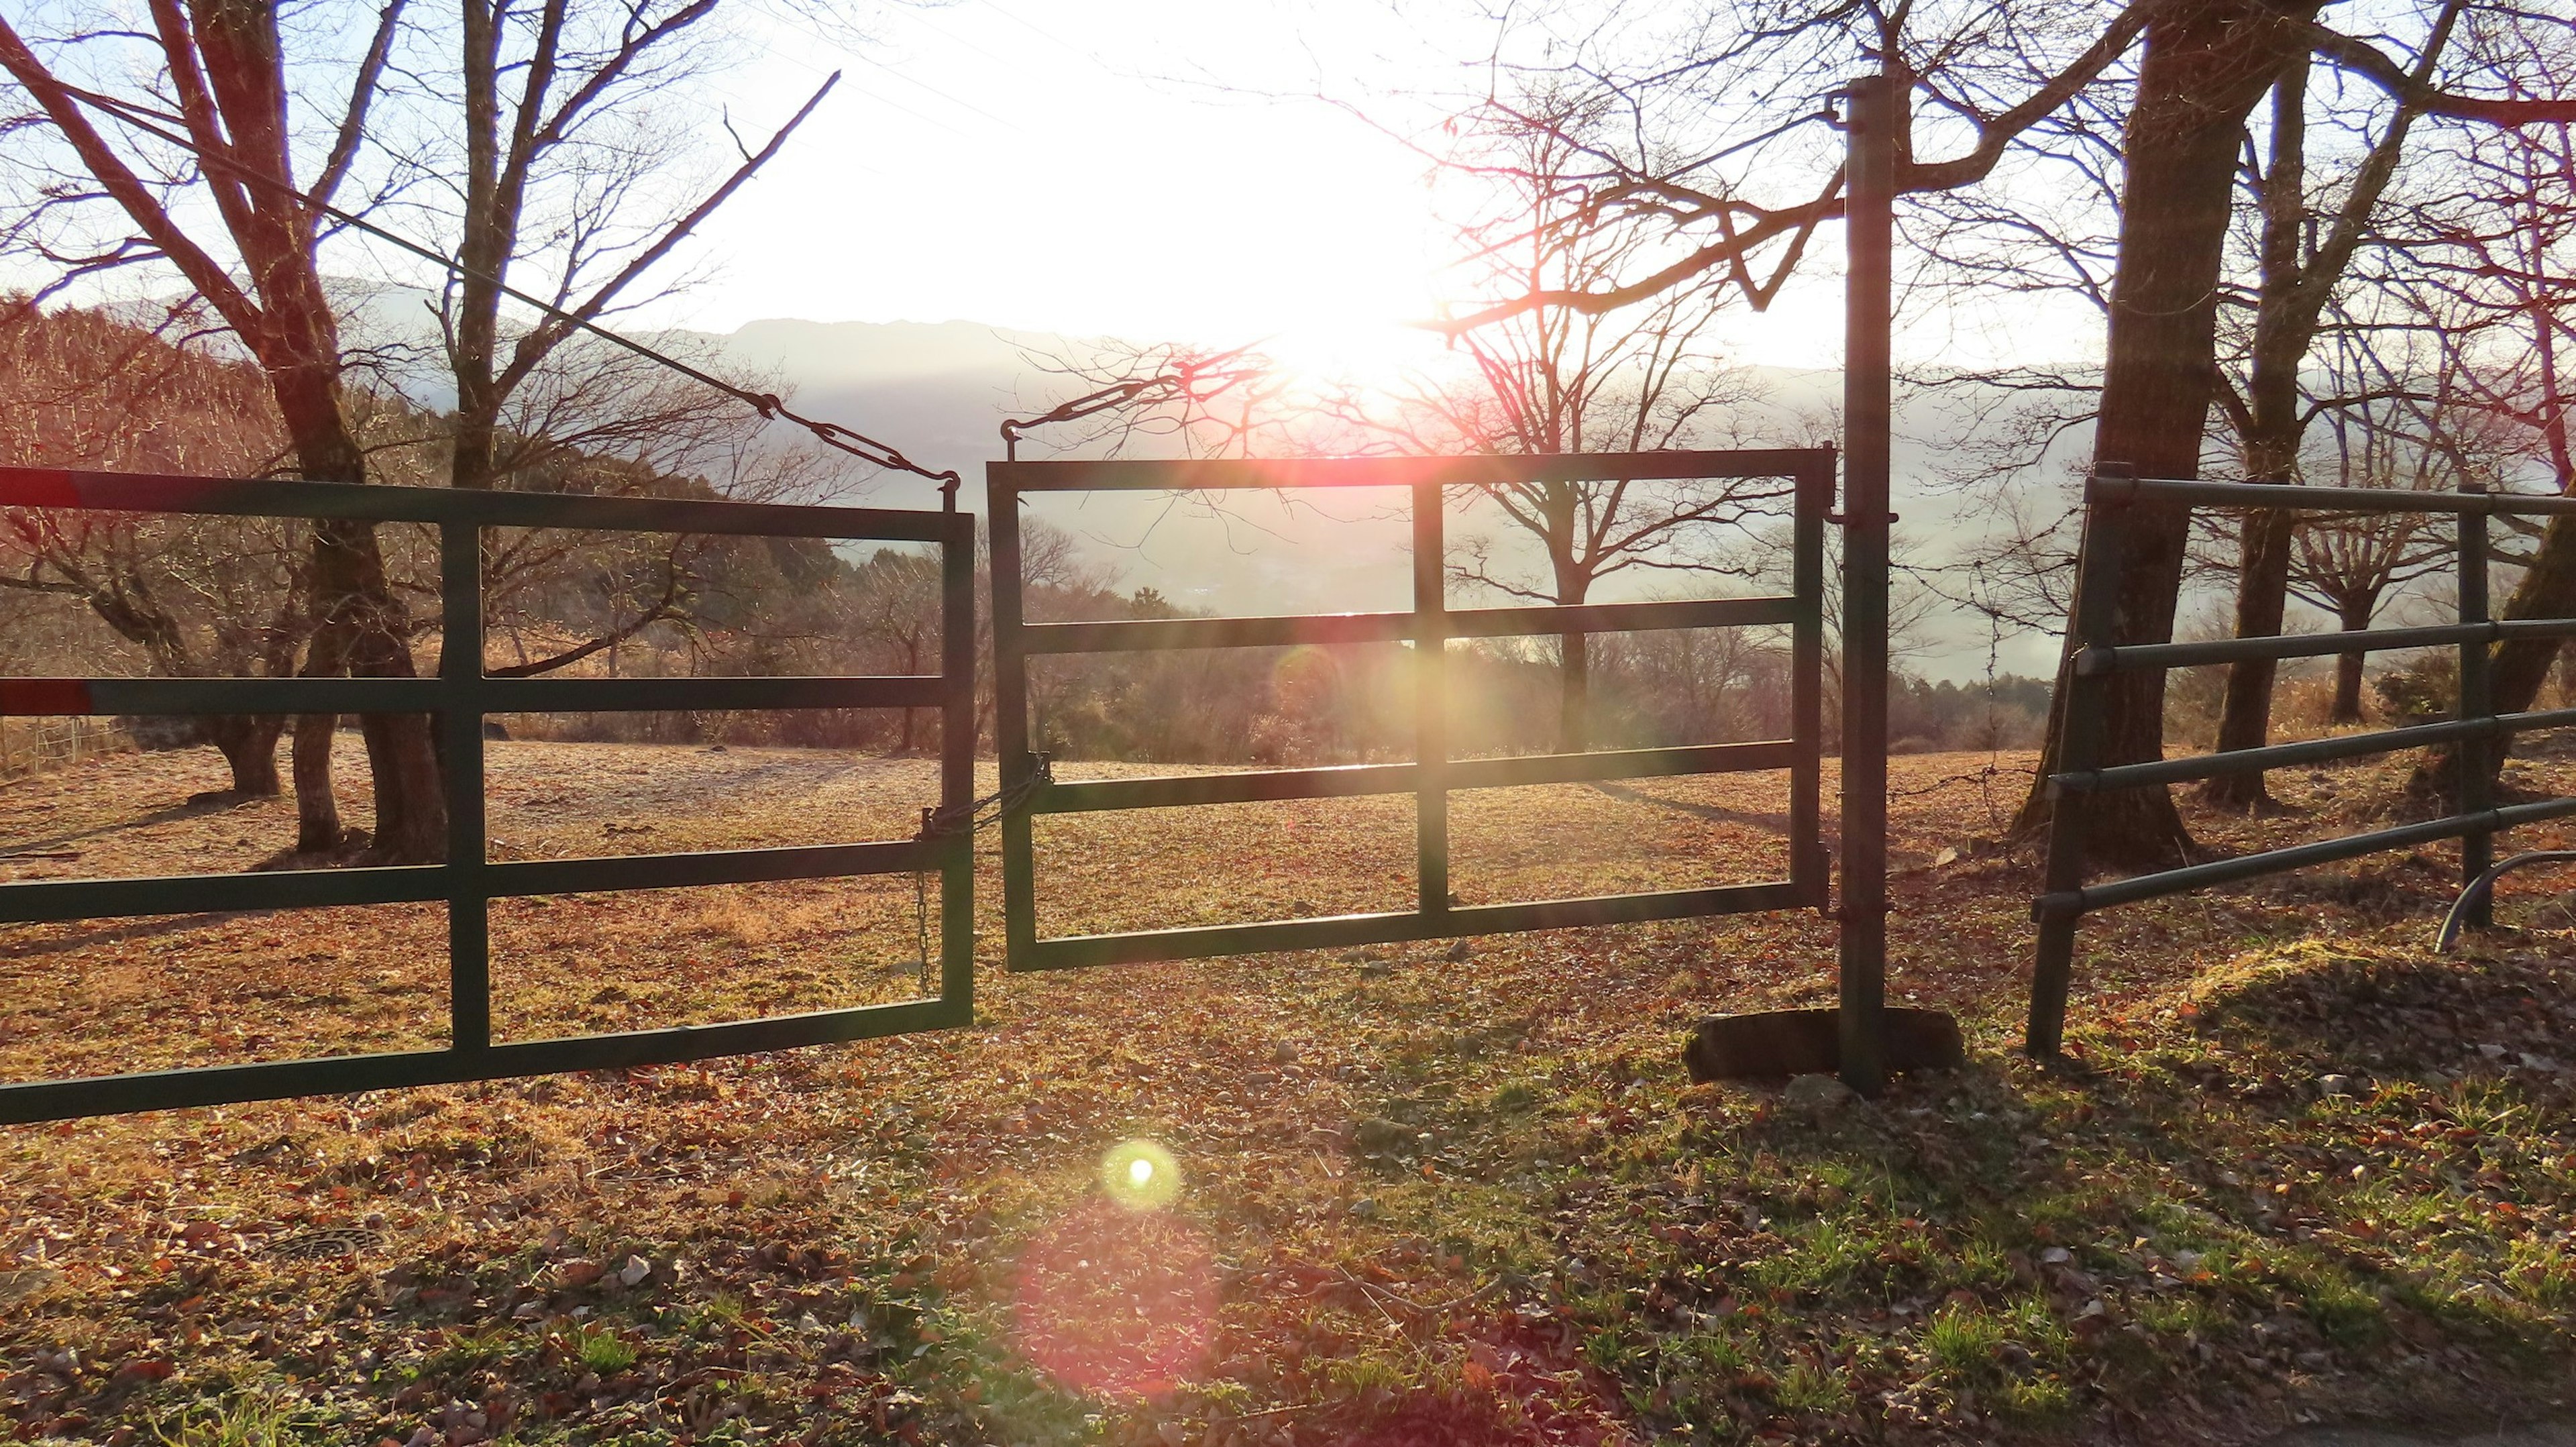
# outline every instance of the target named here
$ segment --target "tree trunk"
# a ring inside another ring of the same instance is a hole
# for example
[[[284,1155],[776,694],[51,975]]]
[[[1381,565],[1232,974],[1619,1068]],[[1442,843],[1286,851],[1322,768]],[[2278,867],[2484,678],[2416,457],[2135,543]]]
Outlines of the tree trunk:
[[[333,790],[333,777],[330,756],[338,721],[336,714],[307,714],[296,718],[294,729],[292,767],[297,801],[298,827],[297,852],[319,853],[337,849],[346,837]]]
[[[2240,441],[2248,482],[2273,483],[2292,481],[2304,423],[2298,404],[2298,370],[2314,332],[2314,309],[2300,306],[2307,282],[2300,253],[2306,221],[2304,141],[2307,58],[2298,54],[2286,66],[2274,86],[2271,161],[2264,177],[2261,282],[2249,381],[2250,427]],[[2234,637],[2277,636],[2285,615],[2294,515],[2283,511],[2247,515],[2242,524]],[[2277,661],[2250,658],[2229,667],[2217,742],[2219,751],[2259,748],[2268,742]],[[2260,772],[2214,776],[2201,787],[2203,800],[2225,807],[2251,810],[2272,803]]]
[[[1561,606],[1579,606],[1586,602],[1592,578],[1578,553],[1577,524],[1580,491],[1568,485],[1550,484],[1542,511],[1554,584],[1554,602]],[[1569,754],[1589,749],[1589,637],[1587,633],[1571,632],[1560,635],[1560,690],[1559,751]]]
[[[1567,753],[1583,752],[1589,748],[1589,635],[1580,632],[1561,635],[1561,678],[1559,751]]]
[[[2336,724],[2358,724],[2362,722],[2362,686],[2367,656],[2363,651],[2353,651],[2337,655],[2335,692],[2329,722]],[[2378,592],[2372,590],[2346,599],[2338,612],[2339,624],[2345,632],[2367,631],[2376,611]]]
[[[2500,616],[2509,620],[2576,617],[2576,517],[2561,516],[2551,517],[2531,566],[2515,589]],[[2490,698],[2497,714],[2531,709],[2558,658],[2561,642],[2555,639],[2516,639],[2496,645],[2491,651]],[[2448,798],[2457,769],[2456,750],[2445,747],[2427,751],[2408,780],[2407,794],[2420,798]],[[2498,747],[2487,750],[2489,769],[2499,774],[2509,748]]]
[[[403,604],[390,586],[375,525],[334,519],[315,524],[310,551],[311,615],[318,625],[305,670],[306,675],[400,678],[417,676]],[[368,714],[361,717],[375,801],[373,852],[386,863],[432,863],[445,857],[445,800],[428,715]],[[271,375],[307,474],[320,480],[363,481],[363,465],[339,414],[336,379]],[[331,718],[313,715],[297,725],[294,768],[299,800],[299,850],[336,848],[342,834],[331,789]]]
[[[2314,3],[2278,9],[2244,0],[2177,3],[2151,19],[2125,138],[2119,245],[2095,448],[2096,466],[2125,466],[2146,477],[2196,477],[2212,396],[2216,298],[2244,118],[2300,47]],[[2128,554],[2115,585],[2114,624],[2117,641],[2142,644],[2171,638],[2190,512],[2169,504],[2141,504],[2129,510]],[[2183,863],[2193,847],[2168,789],[2160,787],[2107,793],[2087,808],[2092,859],[2116,867],[2151,870]],[[2115,676],[2102,763],[2148,762],[2163,755],[2163,677],[2159,672]],[[2054,719],[2040,774],[2016,821],[2016,834],[2036,833],[2050,816],[2045,776],[2055,770],[2063,726]]]
[[[2268,510],[2248,514],[2243,523],[2234,637],[2277,636],[2284,623],[2295,514]],[[2216,746],[2219,751],[2258,748],[2268,743],[2273,690],[2277,675],[2277,661],[2265,659],[2240,661],[2229,668]],[[2271,802],[2261,774],[2252,772],[2212,777],[2201,786],[2202,799],[2217,806],[2251,810]]]
[[[276,797],[283,791],[276,760],[277,745],[286,721],[282,715],[238,715],[211,717],[204,724],[207,740],[224,756],[231,775],[231,793],[245,797]]]

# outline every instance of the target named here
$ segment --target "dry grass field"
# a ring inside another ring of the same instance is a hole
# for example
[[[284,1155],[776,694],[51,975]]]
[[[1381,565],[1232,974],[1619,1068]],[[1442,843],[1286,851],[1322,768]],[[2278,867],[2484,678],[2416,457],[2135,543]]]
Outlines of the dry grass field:
[[[2305,1420],[2550,1409],[2576,1326],[2576,983],[2563,877],[2518,876],[2496,932],[2448,960],[2428,950],[2449,857],[2399,858],[2105,915],[2085,927],[2071,1067],[2045,1072],[2013,1056],[2029,949],[2030,863],[1985,845],[2020,795],[2025,755],[1896,760],[1892,996],[1959,1012],[1974,1061],[1841,1107],[1761,1087],[1689,1087],[1678,1062],[1683,1029],[1705,1013],[1830,1000],[1834,926],[1811,912],[1024,977],[998,970],[998,870],[982,871],[979,1019],[971,1030],[739,1060],[0,1130],[0,1426],[27,1441],[231,1444],[806,1442],[1207,1444],[2249,1440]],[[10,1078],[436,1044],[446,1015],[440,913],[388,908],[22,926],[0,931],[0,1074]],[[912,884],[892,879],[530,900],[495,906],[496,1022],[505,1036],[626,1028],[907,997],[920,978]],[[496,856],[526,858],[899,836],[932,796],[933,763],[820,752],[498,742],[489,771]],[[1410,888],[1409,803],[1363,800],[1042,820],[1041,926],[1062,933],[1401,906]],[[1780,869],[1783,781],[1755,776],[1463,794],[1454,805],[1458,893],[1472,902],[1770,877]],[[117,756],[0,787],[0,869],[11,879],[248,868],[291,835],[291,804],[188,802],[223,779],[204,752]],[[2231,850],[2363,827],[2394,779],[2383,765],[2278,776],[2288,815],[2193,820],[2205,844]],[[2521,787],[2566,790],[2576,768],[2517,763]]]

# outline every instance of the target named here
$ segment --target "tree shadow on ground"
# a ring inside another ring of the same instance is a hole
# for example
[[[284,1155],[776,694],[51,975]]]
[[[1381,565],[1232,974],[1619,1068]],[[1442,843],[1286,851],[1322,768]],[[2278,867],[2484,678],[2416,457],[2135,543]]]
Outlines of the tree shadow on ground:
[[[1789,816],[1784,812],[1755,812],[1654,796],[1632,786],[1613,782],[1594,782],[1589,785],[1594,791],[1625,801],[1678,812],[1715,822],[1742,824],[1785,835],[1790,827]]]
[[[266,802],[264,797],[228,791],[195,794],[180,804],[166,806],[135,818],[118,820],[92,828],[28,841],[12,842],[0,854],[35,853],[131,830],[229,811],[234,808]]]

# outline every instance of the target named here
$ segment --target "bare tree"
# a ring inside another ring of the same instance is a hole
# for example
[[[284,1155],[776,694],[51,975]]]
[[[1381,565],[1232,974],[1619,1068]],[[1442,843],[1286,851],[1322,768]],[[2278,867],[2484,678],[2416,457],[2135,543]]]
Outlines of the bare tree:
[[[0,514],[0,590],[76,600],[140,655],[139,665],[163,676],[291,674],[305,637],[299,551],[293,528],[264,520],[10,511]],[[265,472],[283,447],[258,370],[90,311],[43,311],[30,299],[0,303],[0,459],[13,465],[236,474]],[[196,721],[195,732],[225,756],[236,794],[258,797],[282,792],[274,752],[285,719],[273,716],[222,716]]]
[[[2524,484],[2564,494],[2576,489],[2576,424],[2566,374],[2576,355],[2576,126],[2561,115],[2496,136],[2469,131],[2447,137],[2443,190],[2416,204],[2410,218],[2408,248],[2391,263],[2415,303],[2402,321],[2437,349],[2430,367],[2455,387],[2458,403],[2483,413],[2513,440]],[[2563,22],[2512,13],[2472,29],[2465,44],[2502,77],[2501,86],[2514,97],[2558,96],[2576,87],[2576,39]],[[2510,619],[2576,615],[2576,519],[2557,517],[2542,529],[2501,615]],[[2491,700],[2500,713],[2531,708],[2561,651],[2553,640],[2517,640],[2496,644],[2490,675]],[[2446,797],[2457,766],[2456,750],[2429,754],[2408,785],[2420,797]],[[2501,769],[2506,749],[2487,753],[2490,768]]]
[[[69,160],[46,159],[57,178],[39,210],[49,218],[84,202],[112,206],[131,229],[68,261],[78,275],[150,259],[175,268],[261,365],[302,476],[318,481],[364,482],[366,457],[346,410],[338,325],[319,271],[314,200],[329,201],[350,174],[403,6],[389,2],[348,80],[347,100],[320,136],[326,147],[306,193],[299,197],[298,134],[278,13],[270,7],[209,0],[152,0],[150,33],[102,27],[58,38],[46,48],[61,60],[103,71],[140,49],[159,73],[139,103],[102,103],[0,19],[0,65],[24,89]],[[414,677],[408,610],[391,584],[376,528],[363,522],[327,521],[313,525],[304,578],[313,630],[300,671],[306,676]],[[418,715],[370,715],[361,720],[377,799],[373,851],[387,861],[423,861],[444,856],[445,812],[428,720]],[[299,849],[327,850],[342,842],[326,776],[311,780],[299,747]],[[96,117],[130,128],[138,114],[170,118],[185,146],[113,140]],[[213,215],[203,222],[189,204],[202,199]],[[328,735],[312,761],[327,770]]]
[[[1586,213],[1634,222],[1668,241],[1649,263],[1611,286],[1521,290],[1457,319],[1462,330],[1555,304],[1606,312],[1714,272],[1757,299],[1785,273],[1817,223],[1841,212],[1839,175],[1786,200],[1759,167],[1791,142],[1775,141],[1809,74],[1845,72],[1856,54],[1875,55],[1905,83],[1931,122],[1921,140],[1954,148],[1945,159],[1923,160],[1910,126],[1896,165],[1899,193],[1952,191],[1986,180],[2041,122],[2114,77],[2130,87],[2121,123],[2121,197],[2094,457],[2153,477],[2197,474],[2216,382],[2216,313],[2240,141],[2248,117],[2295,56],[2310,55],[2429,114],[2497,127],[2576,118],[2576,98],[2502,93],[2483,70],[2453,64],[2429,79],[2410,67],[2412,56],[2318,24],[2319,5],[2239,0],[2140,0],[2127,5],[2071,10],[1996,3],[1937,9],[1789,5],[1706,16],[1683,55],[1662,54],[1640,70],[1592,69],[1640,117],[1620,146],[1591,146]],[[2114,613],[2117,636],[2131,642],[2170,636],[2185,559],[2189,510],[2152,504],[2134,509]],[[2158,866],[2188,853],[2189,836],[2165,791],[2139,790],[2108,797],[2094,817],[2096,853],[2112,863]],[[2117,681],[2106,762],[2149,760],[2162,754],[2161,675],[2140,673]],[[2025,832],[2047,817],[2047,795],[2035,787],[2016,823]],[[1679,121],[1664,125],[1660,95],[1688,93]]]
[[[2340,203],[2329,212],[2311,177],[2309,150],[2312,62],[2305,53],[2290,57],[2274,85],[2267,166],[2248,154],[2245,172],[2259,213],[2258,282],[2241,380],[2223,375],[2215,394],[2233,434],[2245,481],[2276,484],[2296,480],[2303,435],[2317,408],[2302,396],[2301,373],[2357,252],[2377,238],[2379,210],[2463,11],[2463,0],[2446,0],[2418,49],[2407,74],[2411,87],[2391,101],[2389,115],[2354,167]],[[2268,636],[2280,632],[2291,571],[2295,513],[2267,510],[2250,512],[2242,522],[2237,570],[2236,637]],[[2268,740],[2276,661],[2250,658],[2230,666],[2216,744],[2221,751],[2260,747]],[[2261,773],[2217,775],[2202,786],[2203,796],[2221,805],[2249,808],[2268,801]]]
[[[75,278],[136,261],[168,263],[196,288],[266,369],[305,477],[364,481],[371,447],[357,435],[366,400],[346,386],[350,366],[316,256],[337,222],[332,200],[366,155],[380,157],[378,202],[408,179],[445,176],[458,252],[438,307],[456,407],[436,433],[411,439],[443,451],[451,484],[474,487],[545,472],[560,486],[604,450],[683,467],[729,451],[740,464],[749,416],[717,422],[740,402],[656,374],[654,360],[590,342],[583,329],[651,295],[644,287],[680,243],[773,157],[822,94],[703,195],[662,202],[647,182],[687,148],[670,145],[670,98],[696,58],[689,43],[716,0],[641,5],[461,0],[452,66],[421,57],[444,31],[410,29],[400,0],[380,12],[362,56],[341,58],[352,96],[331,127],[318,181],[298,190],[295,151],[319,144],[297,132],[287,103],[333,65],[328,27],[286,34],[265,7],[155,0],[150,38],[106,26],[55,38],[38,50],[0,26],[0,61],[37,102],[66,160],[12,233]],[[331,522],[315,528],[302,673],[409,675],[422,625],[406,615],[372,528]],[[375,852],[386,859],[434,859],[443,847],[443,804],[425,719],[364,719],[378,807]],[[297,722],[298,849],[329,850],[343,837],[330,782],[331,715]],[[685,540],[667,551],[662,588],[633,615],[510,672],[563,667],[677,614]],[[166,80],[136,103],[103,96],[56,73],[65,59],[96,73],[138,39],[150,39]],[[514,266],[541,257],[553,310],[513,333],[501,320]],[[149,244],[113,240],[86,253],[64,248],[71,213],[112,204]],[[183,197],[211,198],[234,266],[182,227]],[[486,563],[544,564],[596,541],[529,545],[524,538]],[[101,115],[140,138],[121,148],[96,127]],[[515,584],[486,570],[497,609]]]
[[[1672,287],[1624,308],[1597,312],[1561,305],[1536,306],[1456,336],[1465,367],[1446,375],[1414,371],[1385,401],[1347,394],[1333,410],[1355,431],[1388,439],[1405,452],[1533,455],[1653,451],[1743,429],[1756,392],[1746,373],[1719,354],[1708,337],[1728,298],[1712,277]],[[1487,502],[1500,516],[1507,536],[1472,535],[1459,539],[1446,563],[1451,580],[1508,597],[1578,606],[1605,580],[1632,571],[1742,574],[1738,544],[1790,490],[1782,481],[1725,479],[1674,482],[1640,478],[1598,482],[1538,480],[1460,488],[1455,503]],[[1586,140],[1616,119],[1596,94],[1547,80],[1510,101],[1482,104],[1452,123],[1456,146],[1443,162],[1450,181],[1471,193],[1471,210],[1456,232],[1461,286],[1470,294],[1583,292],[1608,285],[1637,267],[1651,238],[1629,227],[1583,225],[1579,173],[1587,167]],[[1558,746],[1569,753],[1589,747],[1590,634],[1570,631],[1556,641],[1560,679]]]
[[[2312,514],[2302,519],[2291,540],[2287,579],[2292,594],[2332,615],[2344,632],[2368,630],[2385,600],[2414,580],[2446,572],[2457,559],[2449,530],[2427,513]],[[2391,388],[2325,414],[2325,455],[2308,459],[2308,473],[2338,487],[2453,489],[2465,482],[2493,483],[2496,474],[2490,459],[2478,459],[2468,434],[2479,420],[2473,414]],[[2335,687],[2329,718],[2336,725],[2362,722],[2362,684],[2368,655],[2355,650],[2337,655]]]

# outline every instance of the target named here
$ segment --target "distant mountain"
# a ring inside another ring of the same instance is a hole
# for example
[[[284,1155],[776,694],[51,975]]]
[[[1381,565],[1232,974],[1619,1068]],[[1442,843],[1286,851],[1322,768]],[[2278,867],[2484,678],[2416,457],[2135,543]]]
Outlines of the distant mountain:
[[[1094,356],[1099,343],[971,321],[826,322],[775,317],[753,321],[727,333],[677,331],[644,337],[729,363],[719,371],[791,390],[798,410],[881,439],[930,469],[956,469],[966,480],[962,505],[983,511],[983,463],[1001,457],[999,422],[1041,411],[1086,388],[1079,380],[1049,373],[1050,359]],[[1125,589],[1149,585],[1181,605],[1232,614],[1404,607],[1409,596],[1409,539],[1395,499],[1343,498],[1283,509],[1275,499],[1246,500],[1222,514],[1148,494],[1102,494],[1034,500],[1027,514],[1074,532]],[[1916,398],[1900,407],[1894,462],[1899,531],[1923,562],[1938,562],[1990,522],[1941,477],[1961,419],[1978,413],[1958,399]],[[350,282],[348,342],[412,360],[402,377],[413,400],[437,409],[453,402],[437,364],[438,337],[428,293]],[[2000,642],[2005,669],[2043,670],[2054,657],[2054,640],[2038,637],[1991,640],[1983,619],[1947,608],[1925,624],[1936,656],[1915,661],[1937,677],[1982,674],[1990,642]],[[1747,430],[1787,437],[1829,424],[1841,400],[1838,371],[1755,368],[1762,415]],[[863,481],[847,500],[886,506],[935,506],[936,487],[920,479],[891,473]],[[1627,574],[1618,593],[1690,587],[1686,577]],[[2088,436],[2081,428],[2058,440],[2056,455],[2079,454]]]
[[[1012,332],[973,322],[820,322],[771,318],[752,322],[725,335],[705,337],[747,372],[776,375],[792,387],[797,410],[882,439],[930,469],[956,469],[980,493],[982,462],[1001,456],[998,425],[1005,417],[1051,406],[1047,377],[1028,362],[1026,356],[1063,354],[1077,345],[1054,335]],[[871,487],[871,501],[908,506],[931,495],[927,484],[890,476]]]

